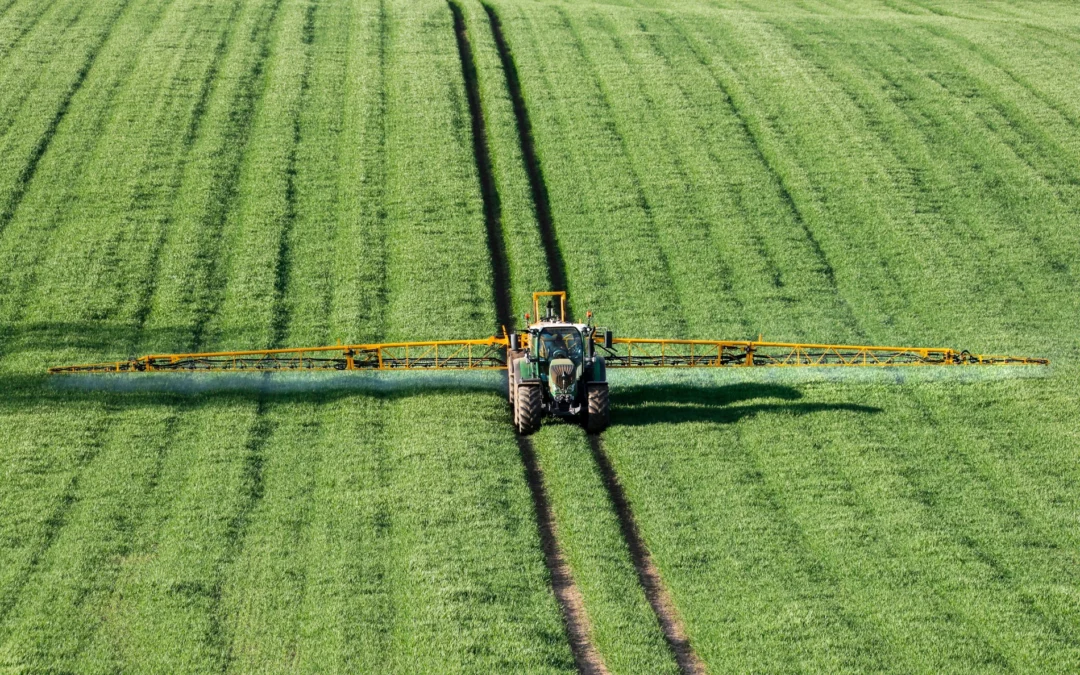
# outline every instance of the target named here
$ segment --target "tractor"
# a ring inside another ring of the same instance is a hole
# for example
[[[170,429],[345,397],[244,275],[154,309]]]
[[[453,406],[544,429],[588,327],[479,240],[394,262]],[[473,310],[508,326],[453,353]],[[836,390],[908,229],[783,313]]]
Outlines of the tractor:
[[[525,315],[526,329],[509,336],[508,359],[508,394],[513,414],[515,428],[524,436],[538,430],[545,415],[579,420],[590,433],[599,433],[609,425],[609,396],[604,357],[596,353],[597,328],[592,325],[591,311],[585,324],[566,321],[564,292],[534,293],[534,310],[537,321],[530,324],[530,314]],[[608,350],[613,349],[612,331],[603,331],[601,344]],[[548,296],[545,315],[540,316],[539,300]],[[554,298],[559,298],[560,306],[556,315]]]

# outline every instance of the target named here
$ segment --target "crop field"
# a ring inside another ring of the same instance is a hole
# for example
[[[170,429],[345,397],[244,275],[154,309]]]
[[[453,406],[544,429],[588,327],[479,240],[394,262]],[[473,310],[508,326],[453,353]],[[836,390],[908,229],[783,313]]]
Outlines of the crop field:
[[[1080,12],[1071,3],[804,0],[800,2],[445,0],[0,0],[0,673],[75,672],[652,673],[739,672],[1074,672],[1080,667]],[[486,337],[528,312],[530,292],[567,289],[574,318],[591,311],[618,336],[924,345],[1051,358],[1050,368],[611,372],[612,426],[598,436],[554,420],[526,440],[515,435],[501,373],[47,377],[45,367],[150,353]]]

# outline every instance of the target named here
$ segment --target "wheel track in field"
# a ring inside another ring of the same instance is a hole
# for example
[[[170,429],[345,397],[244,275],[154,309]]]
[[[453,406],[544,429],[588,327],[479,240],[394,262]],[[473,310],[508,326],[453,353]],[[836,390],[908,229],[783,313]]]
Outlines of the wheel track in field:
[[[513,314],[511,307],[509,269],[501,220],[501,204],[492,169],[485,123],[477,78],[476,67],[461,7],[453,2],[448,2],[453,17],[456,40],[466,88],[466,95],[471,121],[474,156],[480,183],[488,246],[492,265],[493,279],[493,292],[496,308],[496,316],[499,323],[505,326],[512,326]]]
[[[707,672],[690,644],[682,621],[639,532],[628,502],[612,466],[603,449],[601,436],[593,435],[588,438],[594,459],[601,472],[604,485],[619,521],[621,533],[628,547],[639,582],[656,617],[681,672],[691,674]],[[558,544],[553,512],[532,443],[527,437],[519,436],[518,443],[534,503],[546,562],[551,574],[553,588],[562,608],[575,660],[581,672],[607,672],[602,658],[589,638],[590,629],[583,598],[572,577],[572,573]],[[488,18],[513,106],[522,156],[530,186],[536,218],[552,288],[564,291],[567,287],[565,263],[556,239],[548,192],[532,137],[532,128],[517,69],[498,14],[490,5],[482,3]],[[460,11],[452,4],[467,83],[475,91],[475,69],[470,73],[464,64],[467,57],[471,61]],[[476,153],[482,175],[486,170],[493,186],[485,147],[484,154]],[[474,127],[481,112],[478,91],[475,95]],[[500,313],[500,321],[511,319],[508,309]],[[493,262],[501,253],[492,248]],[[473,95],[470,91],[470,105],[473,109]],[[566,314],[572,319],[569,307]]]
[[[682,673],[690,675],[698,675],[708,672],[690,643],[686,629],[639,530],[623,488],[604,448],[601,435],[589,435],[590,448],[595,462],[600,471],[605,488],[617,514],[623,538],[628,547],[639,582],[656,617],[666,640]]]
[[[199,136],[222,63],[234,36],[234,27],[243,2],[235,1],[230,11],[226,26],[216,44],[212,58],[202,83],[183,139],[179,165],[176,171],[181,180],[187,163]],[[163,228],[152,248],[148,266],[147,284],[140,295],[135,316],[135,328],[134,333],[137,340],[141,336],[152,309],[152,302],[158,286],[160,261],[168,236],[168,226]],[[178,187],[174,192],[172,200],[175,204]]]
[[[231,618],[223,605],[230,570],[243,553],[249,529],[265,494],[264,478],[267,448],[277,426],[268,413],[272,404],[260,395],[249,431],[243,472],[245,489],[243,503],[229,524],[225,550],[218,563],[210,596],[208,642],[220,657],[220,673],[228,672],[236,659],[235,632],[228,627]],[[318,0],[308,0],[304,9],[301,36],[304,63],[300,76],[298,106],[292,113],[291,144],[286,161],[285,211],[277,245],[274,280],[273,307],[270,323],[272,348],[279,347],[287,337],[290,314],[285,296],[289,285],[291,262],[290,240],[297,216],[296,171],[303,108],[306,103],[312,64],[312,45]],[[266,61],[280,44],[274,34],[282,2],[277,0],[267,23],[266,41],[260,51],[254,81],[262,85],[267,72]],[[249,133],[259,105],[253,102],[245,131]],[[237,164],[236,181],[240,180],[242,161]]]
[[[518,435],[517,442],[534,509],[541,546],[553,593],[560,607],[569,644],[578,671],[586,675],[605,675],[609,672],[591,638],[591,629],[582,594],[576,583],[557,537],[553,510],[531,439]],[[472,127],[473,149],[480,182],[493,277],[493,294],[498,322],[505,326],[513,326],[509,270],[501,223],[500,202],[491,165],[476,68],[462,8],[452,0],[447,1],[453,17],[455,36],[460,57]],[[547,208],[547,197],[531,142],[521,125],[529,122],[518,89],[512,83],[511,91],[537,216],[553,283],[565,288],[565,279]],[[505,71],[508,53],[499,30],[496,38]],[[495,13],[485,5],[489,18]],[[495,17],[491,20],[494,31],[497,21]],[[512,75],[516,85],[516,69]],[[512,78],[507,70],[508,82]]]
[[[621,533],[628,548],[639,582],[656,617],[671,651],[682,673],[691,674],[706,673],[706,669],[689,642],[686,630],[656,566],[639,532],[632,511],[612,466],[603,448],[601,435],[589,435],[589,444],[595,461],[601,473],[606,492],[618,518]],[[549,279],[556,290],[566,290],[566,276],[563,258],[555,237],[547,190],[533,142],[531,127],[515,63],[503,31],[501,21],[493,8],[485,3],[484,8],[488,16],[514,106],[522,152],[533,193],[534,202],[549,270]],[[568,306],[567,317],[572,320],[571,311]],[[531,444],[526,438],[520,437],[525,442]]]
[[[541,166],[532,139],[532,125],[522,92],[517,68],[505,38],[501,22],[495,10],[489,5],[482,4],[487,15],[511,98],[516,121],[520,147],[531,191],[535,213],[544,250],[550,282],[553,288],[566,290],[567,286],[565,262],[558,245],[550,209],[549,197]]]

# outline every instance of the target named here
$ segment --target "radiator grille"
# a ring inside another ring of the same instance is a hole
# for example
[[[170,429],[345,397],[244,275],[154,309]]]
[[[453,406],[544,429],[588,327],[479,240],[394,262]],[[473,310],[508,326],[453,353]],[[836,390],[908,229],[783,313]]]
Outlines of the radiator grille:
[[[573,364],[554,364],[550,366],[549,373],[556,387],[564,390],[569,388],[573,381],[573,376],[575,368]]]

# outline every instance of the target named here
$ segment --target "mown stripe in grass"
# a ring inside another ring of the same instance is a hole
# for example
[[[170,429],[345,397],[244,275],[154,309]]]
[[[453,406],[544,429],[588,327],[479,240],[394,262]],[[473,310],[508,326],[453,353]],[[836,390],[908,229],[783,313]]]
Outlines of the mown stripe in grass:
[[[125,0],[110,19],[97,40],[90,48],[72,82],[61,99],[59,105],[41,137],[31,151],[28,160],[19,175],[14,191],[0,212],[0,236],[4,232],[22,201],[37,171],[40,161],[47,151],[61,123],[67,114],[73,99],[82,87],[90,71],[113,29],[125,10],[130,4],[130,0]]]
[[[233,5],[225,24],[225,28],[216,44],[211,62],[202,82],[183,140],[180,155],[181,168],[177,172],[182,173],[199,136],[206,114],[211,94],[216,86],[221,65],[233,36],[237,18],[242,3],[238,0]],[[165,248],[170,228],[162,227],[158,238],[154,243],[151,250],[147,276],[148,281],[143,288],[134,318],[136,341],[143,330],[153,307],[153,297],[157,289],[161,254]],[[172,222],[171,215],[168,222]]]

